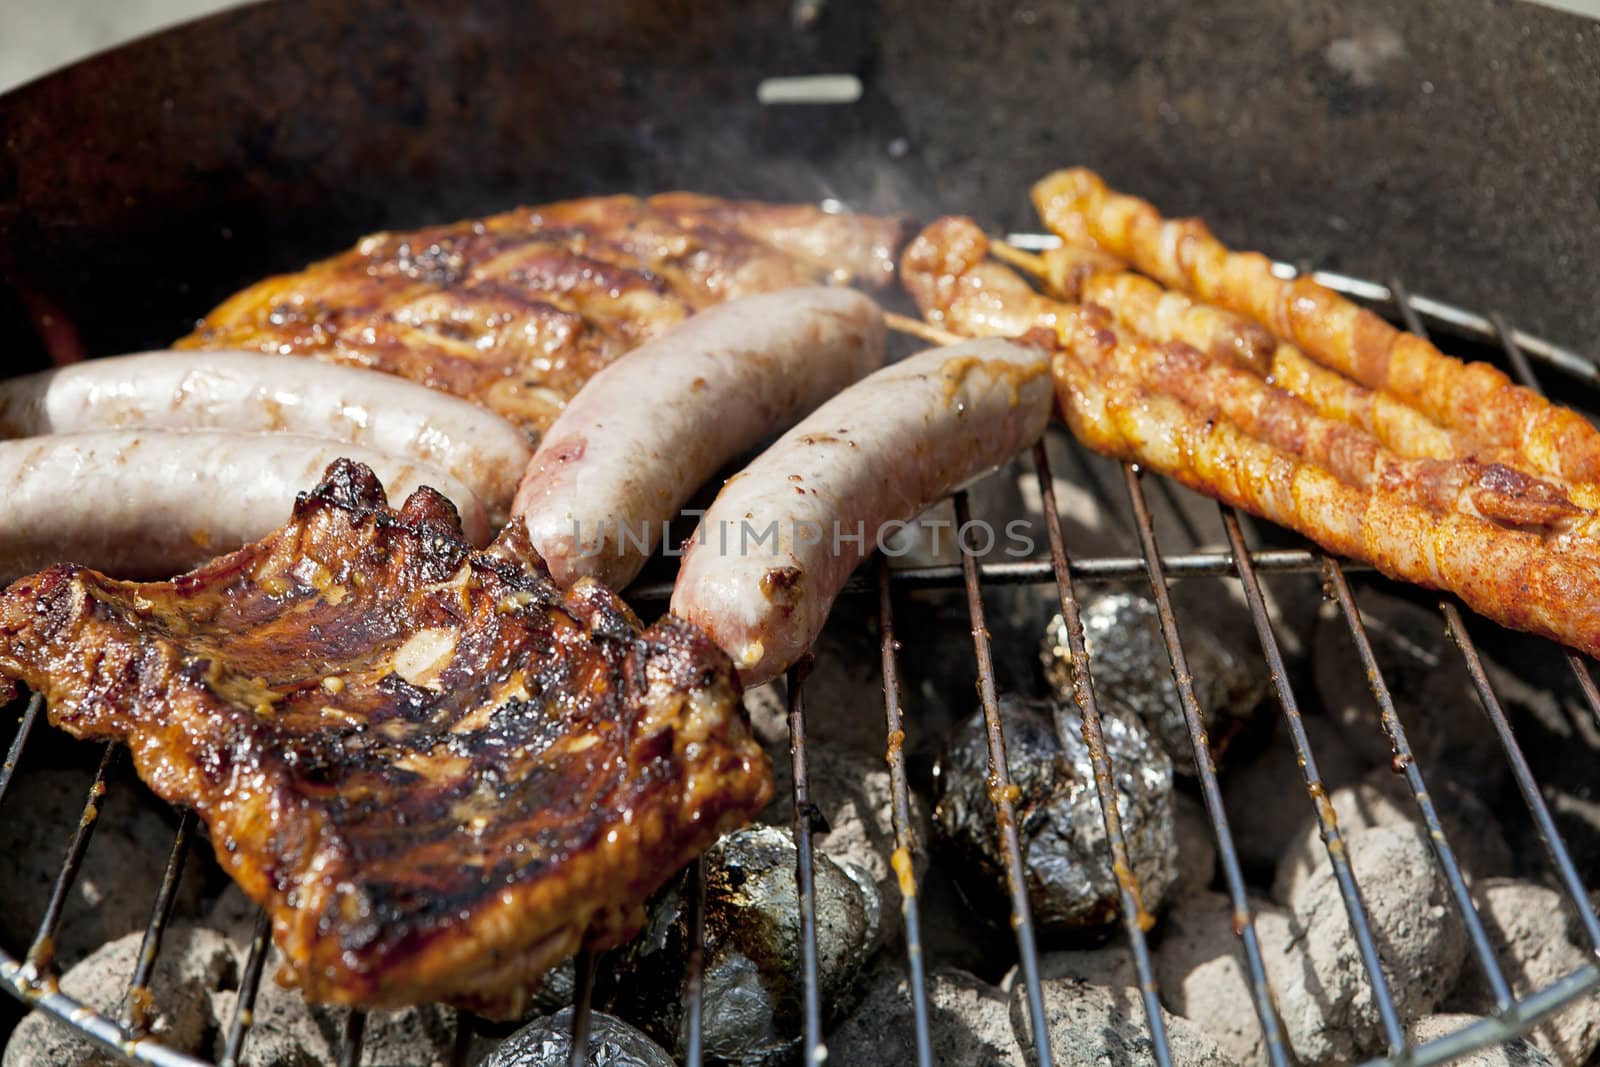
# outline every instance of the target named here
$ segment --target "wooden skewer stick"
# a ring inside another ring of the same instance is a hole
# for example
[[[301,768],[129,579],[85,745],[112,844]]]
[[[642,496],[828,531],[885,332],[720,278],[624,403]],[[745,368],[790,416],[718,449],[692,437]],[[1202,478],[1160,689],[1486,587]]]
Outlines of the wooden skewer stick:
[[[1020,268],[1039,278],[1047,278],[1049,273],[1045,258],[1035,253],[1018,248],[999,238],[990,238],[989,251],[998,259]]]
[[[940,345],[948,345],[968,340],[956,334],[913,318],[895,313],[889,312],[884,314],[884,322],[890,329]]]

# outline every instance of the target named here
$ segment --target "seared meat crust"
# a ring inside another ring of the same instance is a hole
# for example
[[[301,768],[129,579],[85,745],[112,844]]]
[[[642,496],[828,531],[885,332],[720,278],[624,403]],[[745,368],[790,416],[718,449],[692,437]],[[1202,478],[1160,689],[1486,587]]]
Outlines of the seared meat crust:
[[[1183,290],[1220,307],[1252,318],[1320,363],[1371,390],[1390,392],[1431,420],[1489,450],[1509,450],[1517,463],[1533,474],[1584,482],[1600,479],[1600,432],[1578,413],[1552,403],[1485,362],[1464,363],[1439,351],[1427,339],[1402,331],[1308,277],[1278,279],[1265,255],[1232,251],[1215,238],[1201,219],[1164,219],[1151,203],[1109,189],[1098,175],[1081,167],[1051,173],[1033,187],[1033,200],[1044,222],[1071,244],[1089,241],[1166,285]]]
[[[645,629],[613,593],[589,581],[558,589],[515,523],[486,551],[472,551],[447,500],[421,488],[396,513],[369,469],[339,460],[274,535],[168,582],[126,583],[65,563],[16,582],[0,596],[0,672],[46,695],[52,722],[78,737],[126,741],[142,778],[167,801],[192,807],[206,823],[220,863],[268,913],[287,962],[279,977],[315,1000],[380,1007],[443,999],[499,1016],[520,1013],[540,974],[588,941],[600,947],[620,942],[641,924],[645,897],[723,831],[746,822],[771,796],[770,770],[742,711],[737,680],[727,657],[693,626],[670,616]]]
[[[585,381],[604,365],[706,306],[744,295],[830,281],[878,286],[890,283],[905,228],[901,220],[824,212],[812,206],[726,201],[684,192],[643,199],[622,195],[567,201],[415,231],[374,234],[349,251],[293,274],[268,278],[226,300],[176,345],[181,348],[238,348],[299,355],[381,369],[481,403],[538,436]]]
[[[1299,532],[1333,553],[1370,562],[1387,575],[1456,594],[1473,609],[1502,624],[1558,640],[1591,655],[1600,654],[1600,585],[1594,581],[1600,498],[1593,484],[1556,481],[1518,467],[1473,458],[1415,459],[1397,455],[1358,425],[1328,418],[1309,404],[1241,366],[1227,346],[1207,352],[1178,339],[1155,345],[1137,327],[1165,334],[1171,324],[1145,314],[1139,302],[1116,297],[1110,310],[1095,304],[1071,304],[1038,293],[1006,265],[985,258],[990,249],[981,228],[968,219],[949,217],[934,222],[909,244],[902,260],[901,279],[929,323],[966,335],[1024,335],[1053,342],[1058,408],[1071,431],[1091,449],[1162,473],[1190,488]]]

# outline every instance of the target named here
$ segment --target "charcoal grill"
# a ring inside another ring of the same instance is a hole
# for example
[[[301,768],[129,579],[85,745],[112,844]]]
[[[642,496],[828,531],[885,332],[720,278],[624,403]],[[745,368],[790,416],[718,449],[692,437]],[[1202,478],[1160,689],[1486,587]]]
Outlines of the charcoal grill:
[[[6,373],[26,371],[44,355],[29,339],[42,317],[59,310],[91,352],[135,350],[180,334],[194,313],[269,269],[294,266],[366,230],[500,208],[518,199],[678,185],[774,199],[839,194],[867,210],[973,209],[1017,191],[988,163],[955,166],[955,146],[991,113],[1022,115],[1028,93],[1005,80],[1009,66],[1050,92],[1038,58],[1011,63],[1028,43],[998,41],[1013,12],[962,28],[996,39],[986,61],[995,78],[951,106],[968,124],[918,158],[944,106],[891,101],[879,87],[949,88],[919,70],[952,63],[971,38],[897,0],[863,5],[706,3],[698,14],[618,0],[576,16],[563,5],[536,5],[550,28],[512,62],[492,43],[529,22],[523,5],[485,2],[466,20],[444,3],[280,3],[225,15],[81,66],[43,84],[0,122],[0,335],[19,343]],[[946,635],[948,646],[971,643],[986,722],[1016,943],[1039,1064],[1052,1063],[1038,990],[1039,953],[1022,886],[983,590],[1020,583],[1057,589],[1075,661],[1085,662],[1077,591],[1112,580],[1149,582],[1195,754],[1199,785],[1271,1062],[1289,1063],[1167,584],[1179,578],[1241,587],[1374,995],[1389,1062],[1421,1067],[1515,1035],[1600,984],[1595,961],[1519,1001],[1492,949],[1365,631],[1349,565],[1310,548],[1264,547],[1230,509],[1219,514],[1226,550],[1162,549],[1154,520],[1167,485],[1126,465],[1119,476],[1136,534],[1123,555],[1075,555],[1058,516],[1046,449],[1031,453],[1050,541],[1048,558],[901,569],[870,561],[846,592],[876,607],[896,845],[914,851],[904,739],[918,718],[902,695],[895,596],[918,588],[962,591],[971,628]],[[1419,62],[1445,131],[1422,147],[1436,162],[1413,173],[1335,145],[1342,170],[1284,140],[1303,120],[1293,105],[1263,104],[1260,142],[1225,134],[1223,114],[1129,132],[1093,112],[1094,91],[1126,89],[1130,57],[1105,42],[1152,39],[1181,87],[1191,66],[1213,79],[1216,65],[1180,46],[1217,28],[1183,4],[1155,4],[1137,25],[1078,23],[1093,47],[1050,55],[1061,81],[1091,99],[1072,147],[984,125],[985,155],[1026,179],[1062,162],[1108,160],[1147,179],[1124,183],[1169,205],[1256,219],[1252,244],[1324,252],[1323,260],[1392,269],[1373,248],[1393,247],[1423,284],[1511,309],[1546,331],[1581,337],[1592,317],[1519,257],[1520,283],[1488,270],[1449,271],[1478,241],[1504,248],[1531,233],[1581,277],[1597,251],[1563,236],[1593,217],[1592,191],[1561,184],[1584,168],[1534,168],[1510,188],[1534,200],[1532,224],[1509,217],[1498,202],[1449,204],[1440,179],[1468,151],[1511,162],[1529,138],[1582,158],[1594,136],[1591,123],[1548,137],[1538,121],[1503,123],[1504,145],[1479,143],[1477,96],[1517,99],[1526,63],[1483,64],[1470,48],[1429,52]],[[1372,680],[1373,699],[1496,1008],[1493,1018],[1420,1047],[1408,1047],[1377,948],[1262,597],[1262,576],[1305,573],[1321,577]],[[92,1011],[54,988],[49,956],[121,750],[106,746],[31,948],[23,959],[0,954],[0,985],[126,1061],[174,1067],[201,1063],[143,1035],[142,996],[117,1020]],[[1317,279],[1444,345],[1490,346],[1525,385],[1551,370],[1558,393],[1600,411],[1600,367],[1584,356],[1481,313],[1344,273],[1316,273]],[[1592,953],[1600,953],[1600,921],[1453,599],[1441,598],[1438,623],[1456,644],[1537,834]],[[1596,86],[1592,33],[1551,13],[1489,5],[1448,15],[1451,30],[1487,47],[1515,49],[1512,16],[1537,22],[1554,63],[1570,61],[1574,90],[1540,99],[1550,115],[1588,117]],[[803,1047],[808,1064],[822,1061],[825,1011],[817,976],[804,676],[787,679],[804,976]],[[795,117],[749,119],[757,76],[818,71],[860,72],[867,95],[842,124]],[[1106,864],[1129,871],[1090,667],[1077,689],[1109,842]],[[1123,938],[1135,964],[1156,1062],[1170,1061],[1135,883],[1120,878]],[[148,985],[196,826],[182,814],[129,988]],[[248,1063],[250,1018],[269,946],[265,918],[258,918],[220,1064]],[[1376,113],[1376,141],[1407,141],[1416,110],[1384,100],[1382,82],[1329,88],[1342,113]],[[917,894],[902,904],[918,1067],[933,1063]],[[1254,165],[1284,188],[1312,189],[1364,228],[1325,245],[1326,220],[1255,179]],[[7,793],[43,710],[37,696],[25,704],[0,775],[0,818],[16,807]],[[687,1063],[701,1064],[701,954],[692,951],[686,997]],[[1460,227],[1416,227],[1367,193],[1387,188],[1389,203],[1436,206]],[[595,960],[578,959],[574,1048],[589,1025]],[[347,1014],[339,1063],[359,1063],[367,1017]],[[1565,654],[1589,710],[1600,723],[1600,694],[1582,657]],[[1371,1],[1337,8],[1407,21],[1436,17]],[[708,52],[744,30],[739,54],[708,70]],[[399,69],[408,59],[443,76],[416,90]],[[61,150],[56,124],[84,132],[79,156]],[[539,136],[523,138],[515,103],[530,100]],[[667,589],[646,585],[629,598],[662,605]],[[810,177],[809,160],[818,158],[838,184]],[[473,1031],[466,1019],[455,1046],[463,1060]],[[403,179],[372,180],[378,158]],[[1300,69],[1298,54],[1259,58]],[[964,493],[953,501],[960,522],[969,516]],[[1253,192],[1260,218],[1238,209]],[[747,142],[730,149],[724,126]],[[196,261],[218,266],[197,280]]]
[[[1141,577],[1149,582],[1192,744],[1200,789],[1211,824],[1268,1055],[1275,1067],[1292,1062],[1272,998],[1241,869],[1167,583],[1180,578],[1239,582],[1303,776],[1309,810],[1315,813],[1379,1014],[1389,1064],[1425,1067],[1519,1035],[1553,1012],[1600,987],[1600,965],[1591,962],[1527,997],[1514,997],[1426,787],[1426,770],[1415,756],[1364,629],[1347,563],[1313,549],[1252,547],[1236,511],[1220,508],[1227,551],[1165,554],[1159,546],[1146,475],[1125,463],[1122,481],[1136,526],[1137,555],[1074,557],[1062,530],[1046,447],[1031,450],[1051,552],[1046,559],[985,563],[964,552],[960,564],[896,570],[876,556],[852,582],[846,593],[876,598],[884,696],[885,756],[890,771],[896,847],[910,853],[925,846],[913,839],[904,741],[908,729],[897,665],[903,652],[894,625],[895,590],[956,587],[964,591],[987,731],[996,819],[1005,860],[1011,915],[1039,1067],[1053,1064],[1038,983],[1039,955],[1023,883],[1022,859],[1009,783],[983,594],[985,585],[1049,583],[1057,589],[1074,662],[1089,664],[1075,687],[1110,848],[1105,860],[1118,875],[1122,927],[1136,970],[1157,1064],[1171,1063],[1149,948],[1119,813],[1078,608],[1079,586]],[[1494,1016],[1421,1046],[1411,1046],[1381,965],[1376,940],[1307,736],[1263,596],[1261,574],[1319,574],[1337,605],[1368,676],[1382,723],[1469,937],[1472,956],[1496,1002]],[[114,1021],[53,988],[50,957],[65,902],[91,840],[119,748],[107,744],[29,953],[21,961],[0,951],[0,979],[9,991],[133,1063],[191,1067],[205,1063],[143,1036],[142,995],[150,979],[194,829],[192,813],[182,813],[129,986],[128,1011]],[[1439,332],[1497,345],[1521,382],[1539,389],[1536,361],[1600,390],[1600,369],[1578,354],[1512,328],[1498,312],[1485,316],[1409,293],[1398,279],[1386,285],[1318,271],[1317,280],[1383,311],[1416,333]],[[1452,597],[1439,599],[1440,622],[1461,655],[1550,862],[1591,950],[1600,951],[1600,921]],[[806,767],[805,666],[788,673],[787,690],[804,981],[803,1040],[807,1064],[823,1063],[826,1046],[817,962],[811,802]],[[219,1067],[247,1063],[250,1018],[267,954],[269,926],[263,913],[256,924]],[[933,1067],[917,893],[907,892],[902,904],[918,1067]],[[692,951],[686,989],[687,1065],[701,1065],[701,952]],[[43,707],[37,695],[27,703],[0,775],[0,808]],[[592,956],[579,959],[573,1019],[575,1050],[586,1048],[594,973]],[[360,1062],[366,1014],[353,1010],[346,1015],[339,1062],[352,1067]],[[1600,696],[1584,658],[1567,650],[1566,659],[1598,723]],[[671,587],[649,584],[631,592],[638,603],[664,603]],[[702,895],[690,892],[692,937],[702,934]],[[953,498],[958,529],[971,519],[964,491]],[[463,1016],[456,1050],[464,1058],[473,1020]]]

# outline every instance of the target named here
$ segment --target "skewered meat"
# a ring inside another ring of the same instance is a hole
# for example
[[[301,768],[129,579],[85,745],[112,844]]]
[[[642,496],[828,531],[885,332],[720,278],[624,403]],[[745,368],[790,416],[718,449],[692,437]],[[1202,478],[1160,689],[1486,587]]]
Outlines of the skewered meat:
[[[1165,220],[1150,203],[1110,191],[1098,176],[1080,167],[1051,174],[1034,186],[1033,201],[1047,225],[1066,234],[1088,234],[1102,250],[1125,260],[1166,285],[1190,291],[1211,303],[1251,317],[1280,337],[1291,339],[1314,359],[1371,389],[1390,391],[1438,423],[1474,437],[1484,447],[1508,450],[1539,472],[1580,481],[1600,480],[1600,433],[1581,416],[1511,382],[1501,371],[1485,363],[1465,364],[1440,352],[1425,339],[1399,330],[1307,277],[1285,280],[1273,275],[1269,259],[1256,253],[1234,253],[1218,242],[1200,219]]]
[[[992,251],[1040,276],[1053,296],[1074,303],[1095,304],[1109,310],[1121,324],[1155,342],[1183,341],[1220,361],[1232,362],[1265,378],[1310,405],[1322,416],[1347,423],[1369,433],[1396,454],[1408,458],[1467,458],[1475,452],[1470,442],[1457,442],[1450,433],[1389,393],[1367,389],[1313,362],[1292,345],[1281,342],[1257,322],[1203,303],[1128,270],[1121,262],[1096,250],[1066,244],[1031,257],[1002,243],[991,246]]]
[[[849,575],[878,542],[965,481],[1009,459],[1041,436],[1050,415],[1050,391],[1043,350],[989,339],[927,351],[880,370],[826,402],[727,483],[707,511],[686,550],[672,598],[672,610],[704,628],[733,657],[747,686],[766,680],[796,662],[820,631],[832,604]]]
[[[722,465],[782,429],[882,363],[886,338],[881,315],[871,299],[850,290],[815,287],[747,297],[707,310],[602,369],[549,429],[517,492],[516,508],[553,577],[563,585],[589,575],[619,590],[639,573],[671,518]]]
[[[1325,468],[1346,483],[1364,491],[1381,481],[1401,498],[1423,507],[1457,511],[1511,525],[1547,530],[1562,529],[1585,515],[1561,488],[1501,464],[1462,460],[1406,460],[1393,455],[1368,433],[1317,414],[1311,407],[1228,359],[1209,358],[1194,346],[1175,339],[1164,345],[1130,344],[1118,349],[1118,370],[1199,410],[1219,412],[1247,433]],[[1061,338],[1076,337],[1108,324],[1103,308],[1060,303],[1033,292],[1022,279],[1001,264],[982,260],[989,242],[971,219],[949,216],[930,225],[907,249],[904,279],[926,314],[938,321],[940,315],[971,333],[1049,329]],[[1163,308],[1135,285],[1123,284],[1141,306],[1116,293],[1103,293],[1131,319],[1154,324],[1158,333],[1172,333],[1173,319],[1196,318],[1205,337],[1217,326],[1212,310],[1170,303]],[[1010,311],[1002,316],[974,303],[1002,300]]]
[[[1584,549],[1585,537],[1563,552],[1561,541],[1460,514],[1432,512],[1381,479],[1366,492],[1343,483],[1326,470],[1286,450],[1249,437],[1224,416],[1196,410],[1118,370],[1129,347],[1139,344],[1103,328],[1071,332],[1053,362],[1060,406],[1070,428],[1087,445],[1113,457],[1140,463],[1188,486],[1304,534],[1334,554],[1371,562],[1386,575],[1456,593],[1473,609],[1502,624],[1553,638],[1593,655],[1600,652],[1600,588],[1593,579],[1595,556]]]
[[[68,560],[130,578],[167,577],[271,533],[294,504],[297,494],[338,457],[365,463],[396,496],[425,484],[434,487],[456,506],[472,544],[486,544],[492,532],[481,503],[470,490],[442,471],[367,448],[290,434],[261,434],[220,431],[111,430],[0,441],[0,482],[6,502],[6,522],[0,526],[0,583],[54,563]]]
[[[1212,361],[1190,346],[1170,344],[1157,349],[1126,331],[1113,330],[1103,310],[1062,303],[1036,293],[1004,265],[981,260],[986,243],[977,227],[944,219],[907,246],[901,278],[928,319],[964,332],[1048,331],[1059,348],[1053,362],[1059,406],[1070,428],[1089,448],[1149,467],[1194,489],[1304,534],[1333,553],[1369,562],[1391,576],[1455,593],[1477,611],[1505,625],[1553,638],[1592,654],[1600,649],[1600,588],[1594,581],[1597,491],[1591,484],[1552,484],[1506,466],[1399,461],[1339,432],[1254,376]],[[1367,478],[1351,455],[1377,455],[1378,465]]]
[[[880,285],[890,282],[903,228],[898,220],[823,212],[811,206],[732,202],[680,193],[642,199],[619,196],[567,201],[412,232],[375,234],[345,253],[297,273],[264,280],[223,302],[177,347],[252,349],[375,368],[476,401],[536,435],[545,429],[580,386],[600,368],[704,307],[735,297],[834,280]]]
[[[389,376],[359,368],[279,359],[248,352],[157,352],[95,360],[0,382],[0,438],[115,429],[219,429],[237,432],[283,432],[346,442],[396,456],[406,456],[450,474],[470,487],[498,523],[507,516],[518,475],[533,454],[524,434],[504,420],[465,401]],[[287,507],[271,517],[275,526]]]
[[[495,1015],[517,1015],[541,972],[572,953],[585,936],[598,947],[619,943],[643,922],[643,900],[689,858],[762,808],[772,791],[767,761],[748,731],[731,665],[701,632],[671,616],[644,630],[620,599],[593,582],[562,592],[544,573],[517,523],[484,552],[469,548],[446,500],[423,488],[393,512],[371,470],[340,460],[274,535],[168,583],[122,583],[78,566],[59,565],[15,583],[0,598],[0,671],[45,695],[53,723],[78,737],[126,741],[142,778],[165,800],[193,807],[207,825],[220,863],[269,914],[287,965],[279,975],[314,1000],[382,1007],[440,998]]]

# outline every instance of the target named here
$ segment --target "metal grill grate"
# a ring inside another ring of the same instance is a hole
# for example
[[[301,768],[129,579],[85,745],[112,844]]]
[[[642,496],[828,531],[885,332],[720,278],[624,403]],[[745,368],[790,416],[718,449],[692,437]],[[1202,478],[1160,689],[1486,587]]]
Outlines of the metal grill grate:
[[[891,570],[881,557],[852,580],[845,593],[877,596],[886,745],[897,863],[905,888],[901,903],[918,1067],[933,1064],[919,904],[908,857],[920,846],[913,840],[893,591],[960,587],[965,593],[988,743],[996,811],[1033,1040],[1039,1067],[1053,1063],[1038,980],[1039,958],[1022,877],[1022,857],[1007,785],[1008,775],[983,598],[984,586],[1055,583],[1067,629],[1079,706],[1121,901],[1121,923],[1138,977],[1157,1064],[1170,1064],[1151,958],[1105,747],[1078,607],[1078,585],[1143,577],[1150,585],[1196,761],[1201,799],[1217,840],[1219,864],[1270,1063],[1283,1066],[1292,1060],[1271,995],[1242,872],[1166,583],[1176,577],[1239,581],[1325,843],[1375,1001],[1389,1057],[1379,1062],[1422,1067],[1516,1036],[1556,1009],[1600,986],[1600,967],[1593,961],[1524,999],[1514,998],[1440,821],[1363,625],[1347,573],[1366,568],[1305,549],[1251,549],[1238,514],[1220,509],[1228,551],[1161,554],[1142,472],[1124,464],[1123,486],[1136,528],[1138,555],[1073,559],[1063,534],[1046,449],[1041,442],[1031,453],[1050,546],[1049,559],[982,564],[966,553],[960,565]],[[1369,680],[1387,734],[1470,942],[1471,955],[1495,1002],[1494,1016],[1419,1047],[1410,1046],[1383,972],[1374,934],[1285,671],[1260,584],[1262,574],[1318,573],[1332,595]],[[146,997],[135,993],[149,982],[194,830],[193,815],[182,815],[144,935],[123,1018],[114,1021],[59,992],[53,980],[51,949],[66,899],[91,841],[108,774],[121,757],[119,748],[105,748],[78,827],[68,842],[45,914],[24,960],[0,952],[0,980],[10,992],[130,1062],[174,1067],[204,1064],[144,1036]],[[1572,352],[1509,328],[1501,315],[1484,316],[1367,280],[1318,272],[1317,281],[1376,307],[1420,334],[1430,325],[1481,343],[1498,345],[1522,384],[1540,388],[1531,360],[1561,370],[1591,389],[1600,389],[1600,367]],[[1600,954],[1600,923],[1453,600],[1439,600],[1442,625],[1461,655],[1560,886],[1577,915],[1592,953]],[[803,1042],[807,1064],[826,1057],[817,958],[812,836],[814,813],[807,777],[804,682],[806,663],[789,673],[788,690],[804,982]],[[704,871],[697,861],[689,879],[690,949],[685,1003],[687,1065],[701,1065]],[[219,1064],[248,1064],[250,1020],[268,949],[268,925],[263,914],[257,922]],[[585,952],[577,964],[572,1065],[583,1064],[596,960]],[[24,710],[0,776],[0,804],[42,709],[36,694]],[[367,1019],[354,1010],[344,1022],[339,1064],[359,1064]],[[1582,657],[1568,651],[1567,660],[1592,714],[1600,723],[1600,695]],[[473,1021],[463,1015],[454,1060],[465,1063]],[[671,589],[657,585],[631,591],[636,602],[664,601]],[[966,494],[956,494],[958,528],[969,516]]]

